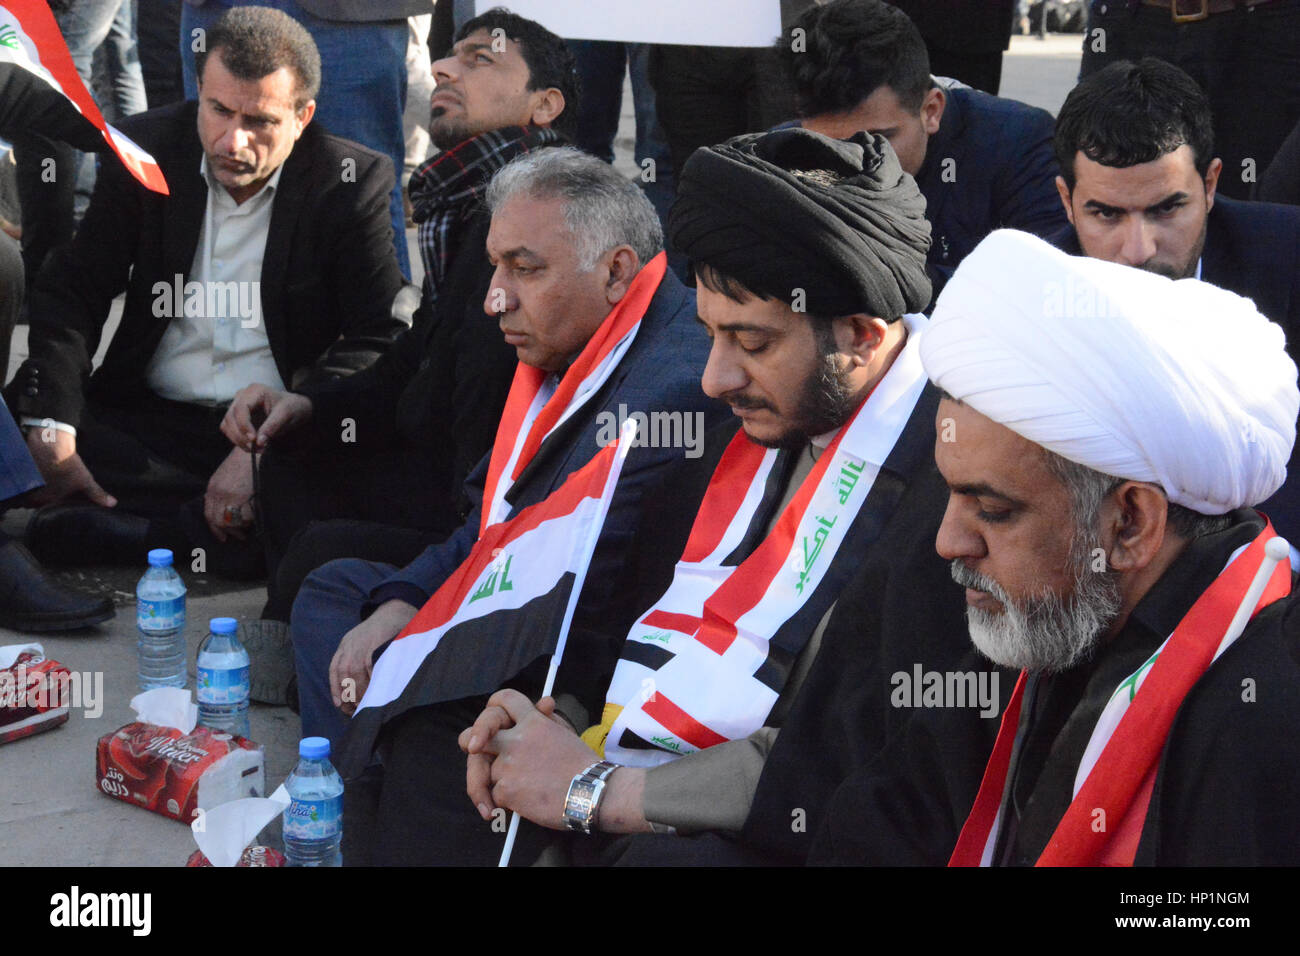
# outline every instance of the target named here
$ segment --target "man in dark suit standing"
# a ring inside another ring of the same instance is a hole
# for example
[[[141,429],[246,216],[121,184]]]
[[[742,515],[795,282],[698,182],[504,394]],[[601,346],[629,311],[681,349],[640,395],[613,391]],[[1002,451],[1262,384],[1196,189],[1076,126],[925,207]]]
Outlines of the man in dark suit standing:
[[[402,282],[389,240],[386,205],[393,174],[380,155],[312,127],[320,59],[310,37],[292,19],[271,9],[232,10],[207,36],[208,51],[199,55],[202,83],[199,100],[134,117],[123,127],[155,155],[172,189],[168,198],[148,193],[114,165],[106,164],[78,238],[53,257],[31,294],[31,355],[11,382],[10,401],[46,483],[45,502],[85,496],[94,505],[45,510],[35,518],[28,539],[41,556],[51,561],[137,561],[146,542],[208,546],[210,570],[221,544],[252,526],[252,468],[247,452],[230,448],[218,428],[226,404],[240,388],[256,380],[277,385],[336,378],[367,366],[403,326],[390,311]],[[126,292],[122,323],[98,372],[88,375],[114,296]]]
[[[1262,314],[1283,327],[1292,359],[1300,357],[1300,208],[1278,204],[1236,201],[1215,194],[1223,164],[1214,154],[1210,106],[1205,94],[1185,72],[1161,60],[1147,57],[1138,63],[1117,62],[1085,78],[1069,95],[1056,121],[1055,148],[1061,171],[1056,187],[1072,225],[1051,239],[1063,251],[1133,266],[1173,278],[1198,278],[1252,299]],[[1293,458],[1287,483],[1258,508],[1269,515],[1280,532],[1294,539],[1300,534],[1300,487]]]

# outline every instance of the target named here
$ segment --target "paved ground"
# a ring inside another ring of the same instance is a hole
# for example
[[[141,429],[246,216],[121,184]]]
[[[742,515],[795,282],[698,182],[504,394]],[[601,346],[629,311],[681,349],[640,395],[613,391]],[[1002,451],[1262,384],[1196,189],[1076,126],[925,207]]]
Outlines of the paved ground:
[[[128,702],[136,692],[133,585],[142,568],[125,571],[102,569],[64,573],[64,578],[115,596],[119,603],[118,616],[106,625],[78,634],[42,639],[46,652],[73,670],[99,676],[103,698],[74,711],[68,723],[57,730],[0,747],[0,865],[140,865],[179,866],[195,848],[188,827],[104,796],[94,786],[95,741],[131,720]],[[1055,112],[1073,84],[1078,65],[1080,37],[1049,37],[1046,41],[1016,37],[1004,65],[1003,93]],[[192,657],[211,617],[256,618],[265,591],[186,574],[189,587],[187,642]],[[289,709],[254,705],[251,714],[251,735],[266,748],[267,784],[274,789],[292,768],[300,726]],[[630,109],[624,115],[618,142],[619,166],[631,176],[636,170],[631,158],[633,127]],[[26,328],[17,330],[10,371],[26,356]],[[0,645],[27,642],[28,637],[0,629]],[[21,530],[24,514],[12,511],[4,520],[7,530]],[[264,842],[278,843],[278,822],[266,830]],[[412,242],[412,262],[419,261]]]

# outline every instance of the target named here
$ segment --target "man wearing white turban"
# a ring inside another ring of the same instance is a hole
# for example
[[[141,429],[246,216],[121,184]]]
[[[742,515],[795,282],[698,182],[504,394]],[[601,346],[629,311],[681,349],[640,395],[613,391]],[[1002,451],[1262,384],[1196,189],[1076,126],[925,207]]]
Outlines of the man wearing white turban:
[[[1300,657],[1285,547],[1263,515],[1252,509],[1285,481],[1300,395],[1281,332],[1247,300],[1193,279],[1174,280],[1110,263],[1067,256],[1028,234],[1005,230],[992,234],[963,262],[941,296],[919,349],[926,372],[945,395],[937,414],[936,462],[951,492],[935,546],[965,590],[971,639],[988,658],[1022,671],[982,778],[935,781],[923,724],[840,787],[813,851],[813,861],[920,862],[972,865],[1240,865],[1300,863]]]

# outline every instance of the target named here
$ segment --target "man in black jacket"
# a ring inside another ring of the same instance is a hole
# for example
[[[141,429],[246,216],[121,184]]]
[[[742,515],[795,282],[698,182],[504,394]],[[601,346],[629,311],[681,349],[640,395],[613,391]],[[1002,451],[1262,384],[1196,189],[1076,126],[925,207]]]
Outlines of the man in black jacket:
[[[933,235],[926,265],[935,298],[964,256],[993,229],[1010,226],[1046,237],[1066,224],[1052,194],[1056,167],[1051,148],[1052,120],[1047,112],[1012,100],[994,97],[947,78],[931,76],[931,62],[919,30],[902,11],[880,0],[839,0],[807,9],[793,26],[804,31],[799,45],[783,37],[779,50],[795,94],[801,126],[840,139],[861,130],[880,133],[890,141],[904,170],[914,177],[925,198]]]
[[[46,481],[45,501],[87,497],[94,505],[41,511],[28,536],[34,548],[53,561],[139,561],[148,540],[217,546],[252,525],[252,469],[247,452],[229,447],[217,428],[227,402],[250,381],[323,382],[369,365],[402,326],[389,310],[402,281],[389,242],[385,200],[393,175],[380,155],[311,126],[320,65],[313,42],[295,22],[276,11],[252,8],[232,11],[209,33],[200,101],[165,108],[127,120],[124,130],[155,155],[171,188],[169,197],[147,191],[115,164],[105,164],[89,211],[76,239],[52,258],[30,296],[31,354],[10,384],[11,408],[29,433],[28,444]],[[126,293],[121,325],[99,370],[88,374],[115,296]]]
[[[432,64],[437,82],[430,133],[442,152],[414,173],[410,188],[425,269],[422,300],[414,323],[372,367],[345,380],[308,384],[288,392],[253,385],[235,397],[224,427],[232,441],[251,448],[254,412],[267,415],[257,432],[258,447],[269,448],[262,466],[264,527],[269,577],[265,619],[286,623],[301,579],[321,564],[336,558],[361,557],[402,565],[459,526],[468,507],[461,490],[465,477],[491,446],[516,363],[515,351],[483,312],[493,270],[484,250],[490,218],[482,199],[491,176],[516,156],[559,143],[576,122],[577,88],[572,57],[562,40],[532,21],[495,11],[465,23],[449,56]],[[504,43],[494,44],[492,30],[505,29]]]
[[[1252,299],[1263,314],[1282,327],[1293,360],[1300,354],[1300,209],[1286,205],[1232,200],[1216,194],[1223,163],[1215,157],[1209,101],[1193,80],[1179,68],[1148,57],[1138,63],[1118,62],[1084,79],[1069,95],[1056,122],[1055,147],[1061,171],[1056,188],[1072,224],[1050,240],[1064,251],[1132,266],[1174,278],[1198,278]],[[1260,507],[1285,535],[1300,537],[1300,497],[1293,478]]]

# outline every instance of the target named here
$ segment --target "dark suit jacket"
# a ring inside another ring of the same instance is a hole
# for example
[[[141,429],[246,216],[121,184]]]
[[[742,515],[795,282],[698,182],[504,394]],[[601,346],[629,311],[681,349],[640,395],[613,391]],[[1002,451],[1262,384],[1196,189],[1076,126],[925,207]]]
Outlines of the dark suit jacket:
[[[484,251],[491,215],[480,205],[453,234],[454,245],[446,275],[432,307],[427,290],[411,328],[401,334],[374,364],[354,375],[332,381],[313,383],[297,389],[313,401],[312,446],[337,456],[342,420],[351,418],[357,442],[348,448],[360,455],[399,451],[403,473],[412,476],[402,487],[419,486],[430,510],[429,527],[449,532],[459,526],[470,507],[461,491],[467,475],[490,449],[517,363],[515,350],[505,342],[496,321],[484,313],[483,305],[494,271]]]
[[[960,262],[988,234],[997,228],[1017,228],[1046,238],[1069,224],[1054,183],[1059,170],[1052,148],[1054,122],[1050,113],[1014,100],[993,96],[944,78],[937,79],[948,99],[939,129],[928,141],[926,157],[915,179],[927,202],[926,218],[932,223],[932,242],[926,261],[934,301]]]
[[[1202,260],[1202,280],[1253,300],[1260,312],[1281,326],[1286,336],[1288,353],[1300,366],[1300,207],[1279,204],[1241,201],[1218,195],[1209,214]],[[1300,460],[1293,452],[1286,484],[1273,496],[1256,507],[1270,517],[1278,531],[1293,542],[1300,541]],[[1083,255],[1074,227],[1067,226],[1048,240],[1070,255]]]
[[[597,453],[610,414],[665,411],[702,415],[706,429],[728,417],[728,408],[705,397],[699,384],[711,344],[696,318],[694,295],[668,270],[652,300],[631,347],[602,388],[546,440],[506,496],[515,513],[544,499]],[[564,663],[557,677],[556,689],[576,695],[591,712],[598,712],[625,633],[609,634],[604,611],[629,584],[624,579],[624,561],[639,520],[642,497],[673,462],[682,459],[690,449],[634,447],[626,460],[573,621]],[[371,592],[372,606],[395,597],[420,607],[463,561],[477,539],[488,459],[486,455],[470,475],[464,488],[473,505],[463,525],[445,541],[430,548]]]
[[[171,288],[177,275],[189,275],[205,210],[207,185],[200,173],[202,150],[197,134],[194,101],[139,114],[121,123],[124,132],[155,156],[170,186],[170,197],[147,191],[117,163],[102,163],[92,203],[74,240],[51,257],[30,295],[30,355],[9,386],[14,413],[78,424],[86,397],[121,407],[151,400],[143,375],[171,319],[155,314],[156,282]],[[349,374],[370,364],[405,326],[391,316],[392,301],[403,281],[394,256],[387,198],[394,182],[391,161],[377,152],[338,138],[313,123],[306,128],[283,167],[267,236],[260,287],[268,339],[280,375],[287,386]],[[126,292],[123,318],[101,367],[87,380],[113,297]]]

